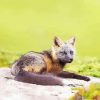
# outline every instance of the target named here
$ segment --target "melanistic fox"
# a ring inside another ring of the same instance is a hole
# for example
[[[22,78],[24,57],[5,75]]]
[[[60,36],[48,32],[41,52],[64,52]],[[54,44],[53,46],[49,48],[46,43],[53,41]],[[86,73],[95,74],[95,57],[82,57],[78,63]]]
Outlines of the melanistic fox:
[[[75,53],[74,42],[75,44],[75,37],[70,38],[70,39],[65,42],[63,42],[60,38],[56,37],[54,39],[52,48],[49,50],[41,52],[42,53],[36,52],[30,52],[24,55],[23,55],[16,61],[12,64],[11,73],[15,76],[15,80],[19,81],[24,82],[35,84],[46,85],[65,85],[62,78],[74,78],[83,80],[87,81],[91,80],[88,77],[84,76],[69,72],[63,71],[64,67],[67,63],[71,63],[73,61]]]

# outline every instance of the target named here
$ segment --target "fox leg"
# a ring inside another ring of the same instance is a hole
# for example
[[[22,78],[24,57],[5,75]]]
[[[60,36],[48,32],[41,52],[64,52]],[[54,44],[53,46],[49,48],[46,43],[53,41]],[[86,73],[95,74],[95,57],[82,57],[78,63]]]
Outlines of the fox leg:
[[[67,78],[73,78],[82,80],[89,81],[91,79],[88,77],[77,74],[65,71],[62,72],[58,73],[57,75],[58,77]]]

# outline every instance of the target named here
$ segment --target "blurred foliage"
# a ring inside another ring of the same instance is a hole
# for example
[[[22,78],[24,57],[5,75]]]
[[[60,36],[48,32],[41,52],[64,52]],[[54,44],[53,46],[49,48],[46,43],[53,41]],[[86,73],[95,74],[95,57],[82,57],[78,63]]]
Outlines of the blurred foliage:
[[[0,67],[9,67],[11,63],[12,64],[16,59],[19,59],[17,58],[21,55],[16,53],[12,53],[1,51],[0,52]]]
[[[98,77],[100,77],[100,59],[98,58],[93,58],[89,57],[83,58],[79,57],[77,58],[76,58],[74,62],[70,64],[67,65],[64,70],[66,70],[77,73],[84,75],[88,75]],[[19,53],[12,53],[1,51],[0,52],[0,66],[2,67],[6,67],[10,65],[12,63],[17,59],[19,58],[21,54]]]
[[[75,96],[71,97],[70,100],[76,100],[77,96],[79,96],[83,98],[82,100],[100,100],[100,84],[96,83],[94,83],[90,85],[87,91],[85,88],[81,87],[77,88],[73,88],[73,89],[78,91]],[[80,100],[82,99],[77,99]]]
[[[100,88],[100,84],[91,84],[88,91],[85,91],[87,92],[83,94],[84,98],[87,98],[84,100],[92,100],[92,99],[96,100],[100,100]],[[98,98],[99,98],[99,99],[95,99]]]
[[[92,76],[96,77],[100,77],[100,59],[96,57],[83,57],[85,58],[81,57],[77,57],[73,63],[68,65],[69,66],[66,66],[65,70],[67,70],[77,73],[84,75]]]

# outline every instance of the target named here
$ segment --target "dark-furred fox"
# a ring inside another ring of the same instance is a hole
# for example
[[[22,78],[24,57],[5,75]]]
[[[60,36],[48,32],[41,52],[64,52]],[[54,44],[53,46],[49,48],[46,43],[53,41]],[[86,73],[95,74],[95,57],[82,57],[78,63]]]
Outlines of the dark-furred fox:
[[[56,37],[54,39],[52,48],[49,50],[41,52],[30,52],[26,54],[21,56],[18,60],[13,63],[11,67],[11,72],[15,77],[14,79],[18,81],[30,83],[34,84],[45,85],[65,85],[65,84],[62,78],[74,78],[83,80],[87,81],[91,80],[88,77],[84,76],[69,72],[63,71],[64,66],[68,63],[71,63],[73,60],[75,53],[74,42],[75,44],[75,37],[70,38],[70,39],[65,42],[63,42],[60,38]]]

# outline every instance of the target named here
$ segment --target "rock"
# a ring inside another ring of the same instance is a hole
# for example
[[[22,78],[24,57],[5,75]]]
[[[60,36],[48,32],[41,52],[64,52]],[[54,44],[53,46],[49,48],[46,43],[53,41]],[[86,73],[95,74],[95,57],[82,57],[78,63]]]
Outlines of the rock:
[[[90,82],[86,82],[82,80],[70,79],[63,79],[66,81],[67,85],[68,86],[45,86],[33,84],[19,82],[8,78],[6,77],[12,77],[10,71],[10,69],[8,68],[0,68],[0,100],[68,100],[71,96],[75,95],[77,91],[73,90],[72,91],[72,87],[80,86],[84,86],[85,87],[87,83],[89,85],[92,81],[95,82],[100,82],[100,79],[95,78],[91,77],[91,81]]]

